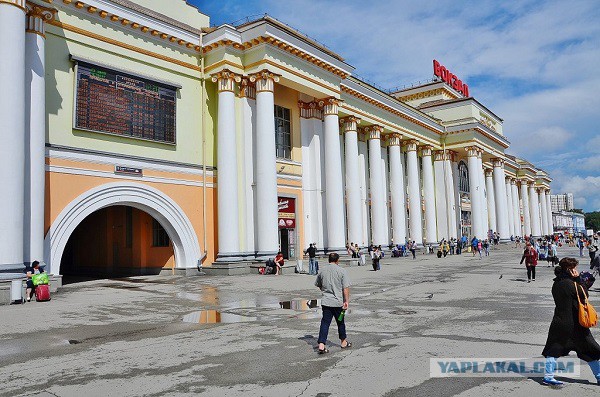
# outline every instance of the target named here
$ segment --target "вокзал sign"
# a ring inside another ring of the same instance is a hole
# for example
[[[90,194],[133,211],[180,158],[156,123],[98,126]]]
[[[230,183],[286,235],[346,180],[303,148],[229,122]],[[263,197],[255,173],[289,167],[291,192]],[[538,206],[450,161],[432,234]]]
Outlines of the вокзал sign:
[[[434,75],[439,77],[446,83],[458,92],[462,93],[465,97],[469,97],[468,85],[462,82],[456,75],[451,72],[444,66],[440,64],[437,60],[433,60]]]

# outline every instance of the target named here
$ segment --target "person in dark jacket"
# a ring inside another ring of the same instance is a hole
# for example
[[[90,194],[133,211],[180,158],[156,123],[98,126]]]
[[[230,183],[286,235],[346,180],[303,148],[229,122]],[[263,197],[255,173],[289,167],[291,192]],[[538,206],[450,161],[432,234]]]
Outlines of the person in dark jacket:
[[[548,334],[547,341],[542,353],[546,359],[544,384],[561,387],[564,383],[554,379],[554,373],[556,369],[556,358],[569,355],[570,351],[575,351],[580,359],[587,361],[600,386],[600,346],[593,337],[589,329],[580,325],[578,317],[578,310],[579,306],[577,294],[580,294],[579,299],[583,302],[588,292],[578,285],[579,274],[576,268],[579,263],[576,259],[567,257],[561,260],[555,270],[556,277],[552,289],[553,298],[556,306]]]
[[[527,244],[520,262],[522,265],[524,260],[526,265],[527,270],[528,282],[535,281],[535,267],[537,266],[538,258],[538,254],[535,248],[529,243]]]

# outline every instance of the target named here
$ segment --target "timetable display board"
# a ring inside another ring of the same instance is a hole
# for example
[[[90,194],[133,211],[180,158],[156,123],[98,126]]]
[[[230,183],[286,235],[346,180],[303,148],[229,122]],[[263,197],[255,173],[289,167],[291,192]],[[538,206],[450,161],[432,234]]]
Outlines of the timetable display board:
[[[171,86],[106,68],[78,61],[77,74],[75,121],[75,128],[171,143],[175,143],[176,101],[176,88]]]

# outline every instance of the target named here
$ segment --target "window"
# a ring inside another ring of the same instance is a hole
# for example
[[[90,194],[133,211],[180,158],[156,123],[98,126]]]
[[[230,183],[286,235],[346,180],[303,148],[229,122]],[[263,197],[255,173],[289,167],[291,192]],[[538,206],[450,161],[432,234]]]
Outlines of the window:
[[[470,192],[469,185],[468,168],[464,161],[461,161],[458,166],[458,172],[459,192],[462,193],[468,193]]]
[[[77,63],[75,115],[75,128],[85,130],[126,136],[155,141],[170,143],[175,143],[176,93],[176,88],[168,85],[103,67],[82,62]]]
[[[275,105],[275,124],[276,146],[276,156],[279,158],[291,159],[291,126],[290,109]]]
[[[159,222],[153,219],[153,247],[168,247],[170,242],[169,237],[165,229],[161,226]]]

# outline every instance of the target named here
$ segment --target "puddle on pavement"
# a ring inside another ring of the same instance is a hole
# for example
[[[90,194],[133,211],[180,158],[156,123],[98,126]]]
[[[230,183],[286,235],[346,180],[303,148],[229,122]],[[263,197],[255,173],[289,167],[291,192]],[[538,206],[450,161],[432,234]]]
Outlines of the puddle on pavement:
[[[243,316],[235,314],[223,312],[215,310],[202,310],[200,311],[196,311],[183,316],[183,322],[199,324],[207,324],[230,323],[236,323],[256,321],[258,319],[255,317]]]
[[[308,310],[320,307],[321,299],[304,300],[306,299],[294,299],[287,301],[280,301],[278,306],[282,309],[299,310]]]

